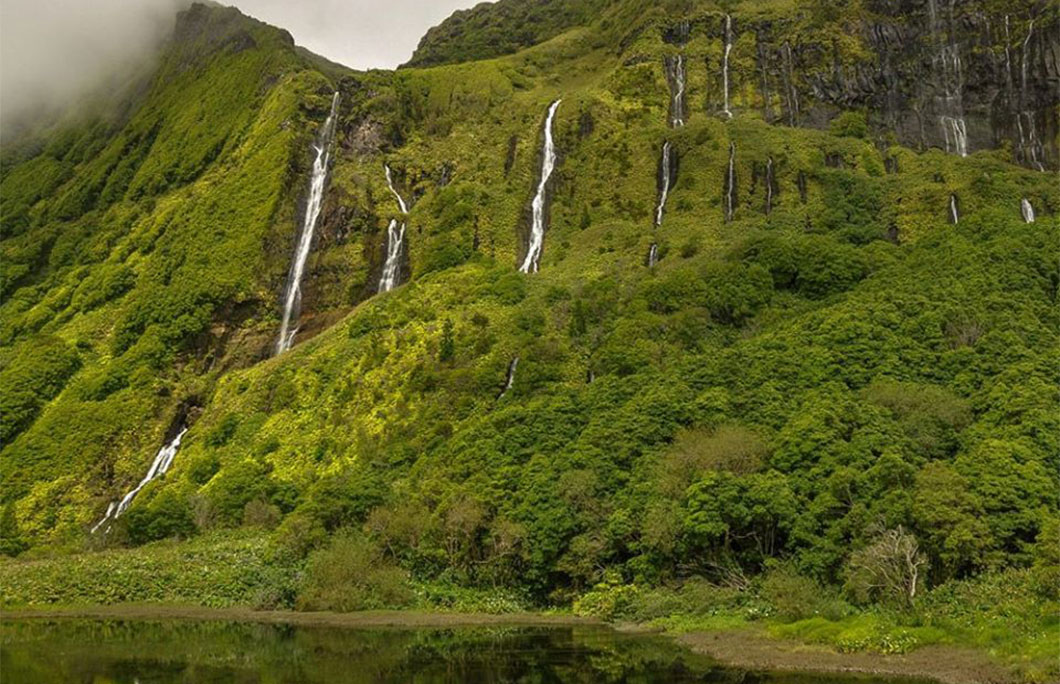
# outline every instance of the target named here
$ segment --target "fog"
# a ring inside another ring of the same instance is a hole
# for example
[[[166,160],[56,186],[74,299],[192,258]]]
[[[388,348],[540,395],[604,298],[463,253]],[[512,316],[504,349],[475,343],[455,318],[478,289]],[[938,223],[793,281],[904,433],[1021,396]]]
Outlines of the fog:
[[[0,5],[0,120],[7,129],[11,123],[40,116],[69,104],[78,95],[143,64],[171,30],[177,10],[191,3],[187,0],[1,0]],[[290,31],[297,43],[336,62],[358,69],[392,68],[407,60],[424,32],[457,9],[477,4],[472,0],[237,0],[220,4],[234,4],[246,14]]]

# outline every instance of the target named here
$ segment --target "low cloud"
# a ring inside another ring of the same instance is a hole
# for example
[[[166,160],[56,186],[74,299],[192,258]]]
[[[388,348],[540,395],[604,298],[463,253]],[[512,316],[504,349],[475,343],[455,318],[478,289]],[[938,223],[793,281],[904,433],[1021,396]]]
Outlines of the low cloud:
[[[6,128],[25,119],[44,115],[109,79],[125,73],[151,55],[173,26],[176,11],[188,4],[187,0],[3,0],[0,4],[0,119]]]

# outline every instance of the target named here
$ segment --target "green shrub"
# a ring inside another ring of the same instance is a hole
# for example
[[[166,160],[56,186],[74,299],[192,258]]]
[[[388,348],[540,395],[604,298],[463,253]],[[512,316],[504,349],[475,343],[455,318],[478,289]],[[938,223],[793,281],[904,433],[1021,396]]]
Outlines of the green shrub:
[[[406,573],[386,558],[380,550],[362,535],[347,530],[336,533],[327,546],[311,553],[307,561],[304,581],[298,593],[296,604],[299,610],[327,610],[343,612],[384,608],[397,608],[408,605],[414,597]]]

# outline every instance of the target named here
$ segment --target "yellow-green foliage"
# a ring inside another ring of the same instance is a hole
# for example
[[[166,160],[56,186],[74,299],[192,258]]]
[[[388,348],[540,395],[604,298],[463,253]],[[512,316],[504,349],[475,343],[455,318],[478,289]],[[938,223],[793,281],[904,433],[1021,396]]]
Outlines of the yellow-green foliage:
[[[171,472],[140,493],[127,520],[132,542],[244,524],[249,504],[284,516],[275,538],[297,553],[310,552],[341,527],[359,528],[414,580],[515,589],[541,601],[565,602],[617,572],[620,586],[652,587],[693,576],[755,575],[782,558],[812,586],[838,586],[851,551],[868,545],[878,525],[908,529],[930,560],[922,580],[931,586],[1032,562],[1042,554],[1034,544],[1056,499],[1057,431],[1055,381],[1058,192],[1052,176],[1014,166],[1009,150],[979,151],[967,158],[875,144],[872,118],[848,112],[829,130],[783,127],[763,122],[747,79],[734,82],[735,118],[720,119],[705,69],[689,73],[689,122],[678,131],[665,128],[668,97],[660,27],[694,9],[720,21],[722,8],[618,2],[599,19],[510,56],[433,68],[354,74],[300,56],[277,34],[252,24],[256,47],[211,52],[175,54],[125,127],[99,137],[87,158],[79,136],[30,162],[40,175],[14,168],[3,175],[3,203],[24,222],[4,239],[3,366],[44,339],[68,360],[15,403],[23,414],[0,458],[12,529],[35,549],[76,547],[112,499],[136,483],[175,422],[191,424]],[[306,284],[302,335],[291,352],[269,359],[314,136],[336,87],[342,95],[332,180]],[[537,173],[545,110],[558,97],[555,135],[559,153],[540,274],[516,272]],[[397,212],[382,175],[385,161],[408,202],[409,283],[374,297],[386,225]],[[841,21],[779,3],[753,2],[738,9],[789,18],[783,30],[833,35]],[[652,228],[660,148],[671,141],[681,163],[661,228]],[[723,221],[724,178],[730,143],[735,144],[736,206],[733,222]],[[688,46],[690,58],[717,58],[719,39],[699,34]],[[753,46],[745,34],[734,50],[735,72],[753,73]],[[771,158],[779,191],[767,216],[763,168]],[[862,54],[857,38],[843,33],[836,43],[842,60]],[[901,651],[907,640],[868,643],[856,629],[850,643]],[[1038,223],[1023,224],[1018,203],[1026,196],[1038,210]],[[960,223],[946,221],[950,194],[960,197]],[[953,496],[923,496],[935,481],[950,483]],[[513,385],[502,397],[508,367],[519,357]],[[654,269],[644,266],[653,242],[662,258]],[[796,620],[802,604],[783,608]]]

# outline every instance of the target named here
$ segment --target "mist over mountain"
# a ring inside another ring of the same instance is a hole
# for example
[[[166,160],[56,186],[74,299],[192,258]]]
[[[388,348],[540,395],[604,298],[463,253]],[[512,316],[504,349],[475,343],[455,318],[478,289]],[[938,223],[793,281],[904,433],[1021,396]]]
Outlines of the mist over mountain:
[[[0,115],[5,129],[40,117],[42,112],[54,113],[80,96],[107,85],[118,84],[156,57],[156,51],[173,27],[173,16],[178,9],[189,4],[186,0],[81,0],[39,2],[32,0],[6,0],[0,7]]]

